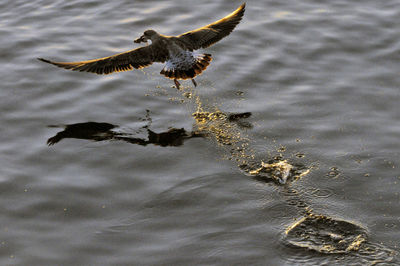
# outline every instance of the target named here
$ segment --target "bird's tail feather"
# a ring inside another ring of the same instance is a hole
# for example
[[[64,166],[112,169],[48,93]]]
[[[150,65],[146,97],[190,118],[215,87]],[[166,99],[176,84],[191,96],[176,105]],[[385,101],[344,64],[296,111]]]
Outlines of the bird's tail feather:
[[[200,75],[208,66],[212,60],[212,58],[211,54],[200,54],[196,56],[196,60],[193,65],[189,68],[188,69],[170,68],[164,67],[160,73],[161,74],[168,78],[173,79],[181,79],[185,80],[188,79],[192,79],[198,75]]]

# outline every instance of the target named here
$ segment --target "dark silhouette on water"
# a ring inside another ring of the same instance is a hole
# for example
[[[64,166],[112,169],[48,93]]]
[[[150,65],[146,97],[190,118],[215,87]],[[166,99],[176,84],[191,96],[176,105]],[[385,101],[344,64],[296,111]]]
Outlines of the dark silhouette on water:
[[[50,147],[65,138],[71,138],[92,140],[99,141],[113,138],[117,133],[110,131],[117,126],[107,123],[87,122],[85,123],[78,123],[74,124],[66,125],[63,131],[59,132],[54,136],[48,139],[47,143]]]
[[[83,139],[95,141],[114,140],[121,140],[132,144],[136,144],[144,146],[151,144],[158,145],[163,147],[170,146],[181,146],[185,140],[197,137],[205,137],[210,133],[205,131],[195,131],[189,132],[184,129],[171,128],[165,132],[157,133],[149,129],[152,122],[149,109],[147,112],[146,117],[142,120],[149,123],[141,128],[147,130],[147,139],[131,137],[131,133],[112,131],[119,126],[104,122],[88,122],[65,125],[64,130],[59,132],[54,136],[48,139],[47,144],[51,146],[61,141],[62,139],[67,138]],[[228,121],[232,123],[241,123],[243,119],[251,116],[251,112],[241,113],[232,113],[226,114],[221,112],[222,115],[226,116]],[[52,127],[63,127],[61,126],[49,126]]]
[[[250,112],[245,112],[243,113],[232,113],[228,115],[228,120],[231,121],[238,121],[239,119],[243,119],[248,118],[253,114]]]
[[[142,36],[134,41],[136,43],[146,42],[151,39],[151,45],[149,45],[111,56],[97,59],[75,62],[56,62],[41,58],[37,58],[44,62],[52,64],[66,69],[89,72],[99,74],[110,74],[114,72],[118,72],[144,68],[150,65],[154,62],[166,63],[164,67],[160,73],[169,79],[173,79],[177,88],[180,89],[179,79],[185,80],[191,79],[195,87],[197,84],[194,78],[205,70],[212,60],[211,54],[202,54],[193,51],[209,47],[230,34],[241,20],[245,11],[245,2],[236,10],[227,16],[213,23],[177,36],[168,36],[160,34],[153,30],[146,30]]]
[[[206,134],[194,132],[187,132],[182,128],[180,129],[172,128],[165,132],[157,133],[151,130],[146,126],[142,128],[147,129],[148,139],[131,137],[126,133],[120,133],[111,130],[119,126],[107,123],[87,122],[85,123],[79,123],[66,125],[64,130],[58,133],[54,136],[48,139],[47,143],[50,147],[65,138],[85,139],[94,141],[117,140],[121,140],[133,144],[145,146],[149,144],[159,145],[163,147],[170,146],[181,146],[185,140],[196,137],[205,137]]]
[[[246,121],[244,121],[242,120],[248,118],[253,114],[250,112],[246,112],[242,113],[233,113],[229,114],[227,119],[228,119],[229,122],[234,122],[241,128],[247,128],[251,129],[253,126],[252,124]]]

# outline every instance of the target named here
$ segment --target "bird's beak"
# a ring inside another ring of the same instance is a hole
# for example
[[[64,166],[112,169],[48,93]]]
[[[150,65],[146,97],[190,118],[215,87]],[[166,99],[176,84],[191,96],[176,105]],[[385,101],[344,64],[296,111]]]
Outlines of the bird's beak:
[[[134,40],[135,43],[147,42],[147,40],[143,34],[141,37]]]

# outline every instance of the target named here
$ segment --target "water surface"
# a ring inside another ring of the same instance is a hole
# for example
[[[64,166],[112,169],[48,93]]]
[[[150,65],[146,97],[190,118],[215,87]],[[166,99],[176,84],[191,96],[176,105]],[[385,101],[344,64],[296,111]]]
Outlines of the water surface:
[[[179,34],[221,18],[242,4],[237,1],[41,1],[4,1],[0,4],[1,82],[0,99],[1,122],[0,147],[0,265],[11,265],[334,265],[399,265],[400,220],[399,125],[400,113],[399,38],[400,12],[396,1],[248,1],[244,19],[230,36],[206,50],[214,59],[205,73],[196,79],[199,85],[194,91],[190,82],[185,82],[182,92],[172,87],[173,83],[159,75],[162,65],[156,64],[144,70],[104,76],[66,71],[37,61],[36,57],[73,61],[102,57],[137,47],[132,41],[149,27],[168,35]],[[90,122],[101,129],[92,129],[45,143],[67,125]],[[291,166],[285,183],[272,177],[284,171],[261,166],[282,162]],[[251,116],[230,120],[229,115],[251,112]]]

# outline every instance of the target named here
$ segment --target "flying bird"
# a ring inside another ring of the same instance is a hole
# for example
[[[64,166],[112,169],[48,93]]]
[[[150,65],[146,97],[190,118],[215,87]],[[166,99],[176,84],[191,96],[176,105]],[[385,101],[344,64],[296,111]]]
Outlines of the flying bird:
[[[194,86],[198,86],[194,78],[205,70],[211,62],[212,58],[211,54],[197,52],[196,50],[209,47],[230,34],[241,20],[245,11],[245,3],[244,3],[233,12],[225,17],[208,25],[182,34],[177,36],[169,36],[158,33],[154,30],[150,29],[145,31],[142,36],[134,40],[135,43],[139,43],[151,41],[150,45],[143,46],[129,51],[107,57],[85,61],[73,62],[56,62],[41,58],[39,60],[70,70],[100,74],[110,74],[116,72],[127,71],[135,69],[140,69],[148,66],[155,62],[166,63],[160,73],[169,79],[173,79],[177,89],[181,88],[178,80],[184,80],[191,79]]]

